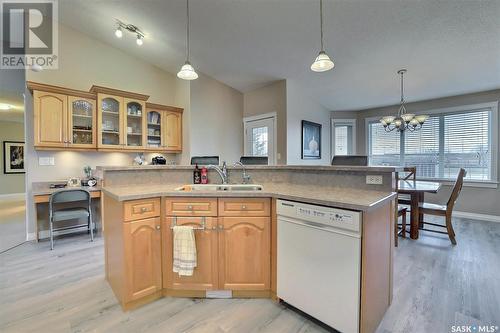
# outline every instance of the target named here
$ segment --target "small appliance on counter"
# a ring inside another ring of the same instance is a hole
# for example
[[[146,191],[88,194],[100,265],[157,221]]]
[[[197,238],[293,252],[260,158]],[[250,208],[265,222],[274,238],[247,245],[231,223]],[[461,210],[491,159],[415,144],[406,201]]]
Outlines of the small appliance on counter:
[[[165,157],[161,156],[156,156],[152,158],[152,164],[155,165],[166,165],[166,161]]]

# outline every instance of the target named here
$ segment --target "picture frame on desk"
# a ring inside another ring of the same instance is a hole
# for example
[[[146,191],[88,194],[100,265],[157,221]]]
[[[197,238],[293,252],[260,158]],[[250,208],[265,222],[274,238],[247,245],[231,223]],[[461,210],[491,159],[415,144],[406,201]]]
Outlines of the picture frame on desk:
[[[20,141],[4,141],[3,144],[4,170],[4,174],[25,174],[25,167],[24,163],[25,159],[24,155],[25,149],[25,143]]]

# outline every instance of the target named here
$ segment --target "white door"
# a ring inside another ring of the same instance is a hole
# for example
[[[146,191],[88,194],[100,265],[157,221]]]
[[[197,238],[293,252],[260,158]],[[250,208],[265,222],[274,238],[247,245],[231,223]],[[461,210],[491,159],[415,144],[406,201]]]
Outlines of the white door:
[[[332,119],[331,148],[331,157],[338,155],[356,155],[356,119]]]
[[[268,158],[269,165],[275,165],[275,117],[252,120],[245,120],[245,156],[267,156]]]

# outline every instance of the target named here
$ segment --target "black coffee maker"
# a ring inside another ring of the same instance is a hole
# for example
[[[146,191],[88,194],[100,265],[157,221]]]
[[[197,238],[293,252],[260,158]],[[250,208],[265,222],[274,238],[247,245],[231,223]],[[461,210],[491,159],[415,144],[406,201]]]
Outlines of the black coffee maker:
[[[152,158],[152,164],[155,165],[166,165],[166,161],[165,157],[161,156],[156,156]]]

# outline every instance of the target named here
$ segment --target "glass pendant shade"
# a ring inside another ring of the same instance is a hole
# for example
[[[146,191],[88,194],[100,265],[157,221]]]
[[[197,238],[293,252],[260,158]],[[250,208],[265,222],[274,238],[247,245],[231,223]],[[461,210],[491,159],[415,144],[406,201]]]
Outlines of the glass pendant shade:
[[[408,123],[414,127],[418,126],[420,124],[418,120],[415,118],[414,118]]]
[[[180,71],[177,73],[177,77],[178,77],[185,80],[194,80],[198,78],[198,75],[192,66],[187,60],[186,63],[182,66]]]
[[[413,119],[415,115],[414,114],[404,113],[406,114],[402,114],[401,117],[406,123],[408,123]]]
[[[311,66],[311,70],[317,72],[324,72],[330,70],[334,68],[334,64],[333,62],[327,54],[323,51],[321,51]]]
[[[415,119],[421,124],[422,124],[430,117],[427,115],[418,115],[414,117],[416,118]]]
[[[393,122],[395,118],[394,116],[386,116],[381,119],[387,124],[389,124]]]

